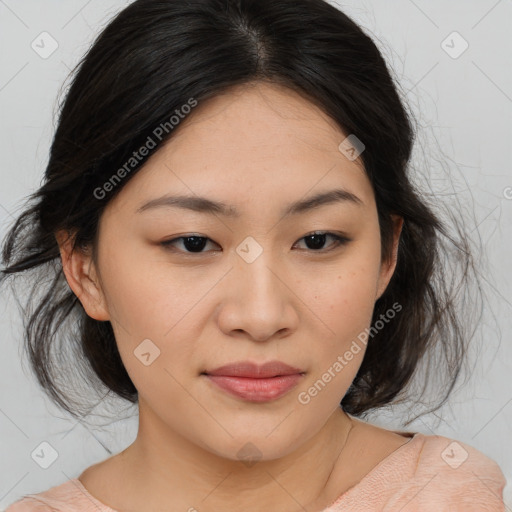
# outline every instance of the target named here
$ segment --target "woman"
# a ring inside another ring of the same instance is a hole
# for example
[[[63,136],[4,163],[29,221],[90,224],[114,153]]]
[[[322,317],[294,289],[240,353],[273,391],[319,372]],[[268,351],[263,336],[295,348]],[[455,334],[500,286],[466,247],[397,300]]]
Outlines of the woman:
[[[196,0],[188,1],[136,0],[120,13],[104,30],[82,62],[62,108],[43,185],[8,236],[4,246],[5,276],[31,269],[54,272],[27,329],[27,347],[40,384],[61,407],[78,416],[66,391],[56,383],[55,350],[67,319],[72,321],[82,353],[69,363],[75,373],[84,366],[94,371],[90,381],[138,405],[139,428],[136,440],[122,452],[84,470],[79,477],[11,505],[6,511],[55,510],[151,511],[156,510],[336,511],[341,510],[503,510],[504,476],[496,463],[471,446],[440,436],[385,430],[357,418],[400,398],[419,366],[439,348],[446,356],[449,395],[461,366],[467,340],[453,303],[454,293],[441,278],[444,262],[440,256],[445,227],[411,184],[408,167],[414,138],[411,123],[383,59],[372,40],[346,15],[322,0]],[[454,243],[470,266],[472,261],[464,239]]]

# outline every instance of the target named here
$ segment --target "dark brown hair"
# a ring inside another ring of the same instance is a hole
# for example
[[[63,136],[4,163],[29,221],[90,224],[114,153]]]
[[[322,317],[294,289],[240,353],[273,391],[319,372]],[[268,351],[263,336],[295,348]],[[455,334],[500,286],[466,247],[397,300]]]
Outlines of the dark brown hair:
[[[403,307],[396,317],[370,338],[360,370],[341,403],[345,411],[357,416],[401,399],[421,361],[435,368],[435,383],[439,383],[438,407],[447,399],[459,375],[469,339],[457,311],[457,300],[474,266],[467,237],[452,235],[422,194],[412,185],[410,160],[415,134],[410,115],[382,56],[371,37],[341,11],[321,0],[137,0],[119,13],[101,33],[75,71],[60,114],[42,186],[29,199],[30,203],[12,226],[4,242],[2,279],[30,271],[31,292],[25,310],[25,345],[33,371],[42,387],[55,402],[75,416],[81,415],[70,385],[78,374],[89,389],[103,389],[136,404],[138,394],[121,361],[110,322],[97,321],[89,317],[65,280],[55,233],[62,228],[75,235],[74,250],[96,246],[98,221],[107,204],[174,132],[169,128],[154,147],[100,200],[94,192],[114,174],[162,126],[193,97],[199,103],[241,84],[262,81],[280,84],[304,95],[326,112],[346,134],[353,134],[366,145],[361,157],[375,194],[381,233],[383,259],[390,256],[392,229],[390,213],[404,217],[396,270],[384,294],[375,304],[373,323],[397,303]],[[428,370],[422,378],[425,382],[433,380]],[[453,277],[460,274],[462,280],[454,285]]]

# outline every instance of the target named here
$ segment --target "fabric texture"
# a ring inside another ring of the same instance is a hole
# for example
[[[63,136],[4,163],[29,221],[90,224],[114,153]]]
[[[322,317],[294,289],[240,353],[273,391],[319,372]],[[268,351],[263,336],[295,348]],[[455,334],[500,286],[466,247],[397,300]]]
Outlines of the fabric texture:
[[[356,485],[344,492],[329,506],[320,512],[472,512],[506,512],[502,494],[506,481],[500,468],[493,460],[469,445],[442,436],[400,432],[403,436],[407,435],[412,438],[380,462]],[[76,477],[44,492],[26,495],[8,507],[5,512],[117,512],[91,495]]]

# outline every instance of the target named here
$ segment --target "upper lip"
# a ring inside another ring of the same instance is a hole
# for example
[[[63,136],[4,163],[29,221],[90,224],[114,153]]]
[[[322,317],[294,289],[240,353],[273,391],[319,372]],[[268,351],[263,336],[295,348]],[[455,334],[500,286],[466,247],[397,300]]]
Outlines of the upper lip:
[[[260,365],[249,361],[241,361],[228,364],[217,368],[213,370],[208,370],[202,373],[209,375],[255,378],[265,378],[303,373],[303,371],[282,362],[274,360]]]

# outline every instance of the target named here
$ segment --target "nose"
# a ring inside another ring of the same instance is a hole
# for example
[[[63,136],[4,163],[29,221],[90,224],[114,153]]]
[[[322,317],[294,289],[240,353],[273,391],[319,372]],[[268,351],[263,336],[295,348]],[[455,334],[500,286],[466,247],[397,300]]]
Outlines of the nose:
[[[279,338],[289,335],[297,329],[299,319],[297,305],[300,301],[292,289],[290,276],[286,274],[282,266],[270,258],[263,252],[256,260],[250,263],[237,256],[229,276],[229,281],[226,285],[228,293],[224,295],[221,309],[218,316],[219,327],[227,335],[233,336],[233,332],[242,333],[254,341],[265,341],[275,337]]]

